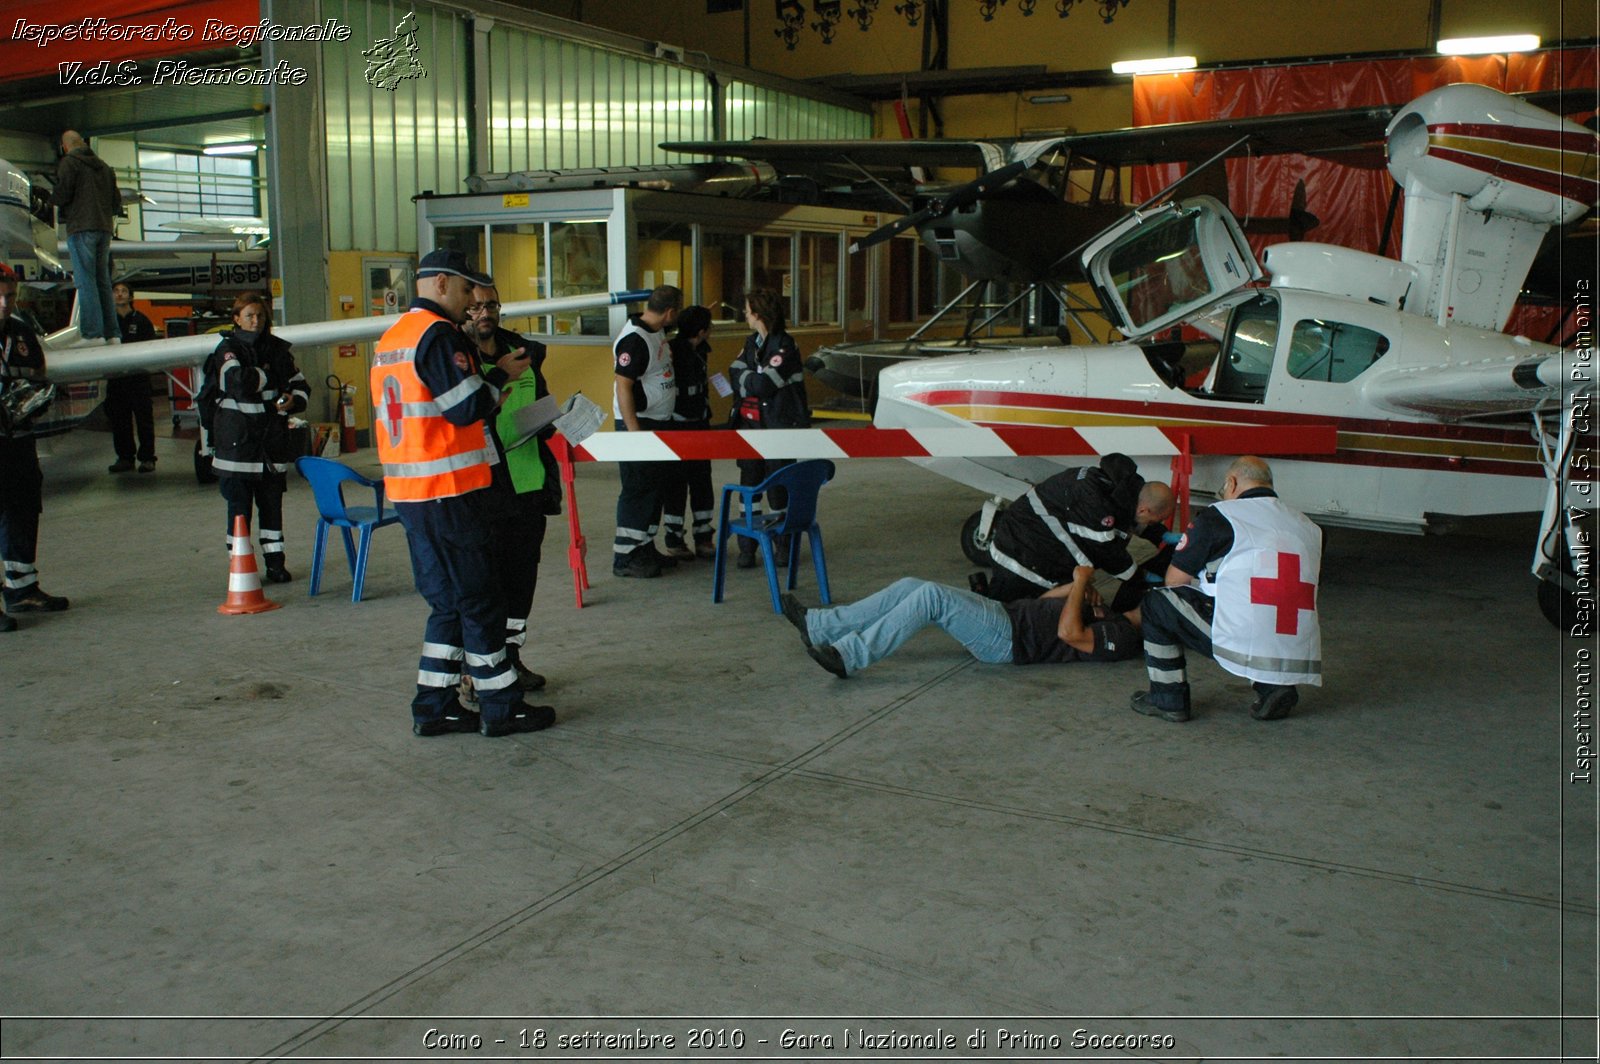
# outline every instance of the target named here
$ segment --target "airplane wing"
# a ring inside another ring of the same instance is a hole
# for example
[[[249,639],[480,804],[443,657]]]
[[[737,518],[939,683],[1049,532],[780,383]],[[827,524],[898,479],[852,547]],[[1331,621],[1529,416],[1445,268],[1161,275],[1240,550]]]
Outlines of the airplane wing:
[[[1034,140],[999,138],[980,140],[768,140],[663,142],[660,147],[669,151],[766,161],[781,173],[801,174],[826,181],[860,181],[863,170],[902,189],[909,187],[912,166],[973,168],[985,174],[1019,160],[1031,166],[1052,149],[1070,152],[1073,159],[1116,166],[1200,161],[1228,148],[1243,136],[1249,139],[1233,150],[1235,155],[1305,154],[1367,169],[1385,166],[1384,130],[1402,104],[1371,107],[1136,127]],[[1597,102],[1593,88],[1517,94],[1540,107],[1566,114],[1596,110]]]
[[[1530,344],[1529,354],[1461,363],[1404,366],[1370,371],[1362,388],[1363,395],[1376,404],[1403,413],[1419,413],[1448,421],[1494,417],[1524,413],[1546,406],[1572,403],[1580,390],[1594,387],[1595,351],[1567,351]]]
[[[57,384],[94,380],[140,372],[152,372],[199,364],[218,346],[217,334],[203,334],[124,345],[91,344],[61,348],[51,345],[55,337],[45,339],[48,379]],[[376,339],[402,316],[392,315],[310,323],[274,328],[274,334],[292,344],[307,347]],[[647,300],[649,291],[626,291],[507,303],[502,307],[503,318],[510,319]]]
[[[806,175],[832,184],[859,181],[866,176],[906,190],[912,186],[911,166],[974,168],[986,173],[1010,162],[1007,142],[967,140],[758,140],[665,142],[660,145],[664,150],[701,155],[733,157],[768,162],[781,173]]]

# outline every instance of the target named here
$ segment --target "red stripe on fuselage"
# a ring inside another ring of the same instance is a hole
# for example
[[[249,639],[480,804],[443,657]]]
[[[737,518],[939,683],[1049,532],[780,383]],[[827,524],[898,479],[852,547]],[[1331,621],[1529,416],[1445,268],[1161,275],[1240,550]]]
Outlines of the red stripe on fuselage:
[[[1600,182],[1574,174],[1562,174],[1519,165],[1489,156],[1470,153],[1448,148],[1432,147],[1429,151],[1430,157],[1452,162],[1469,168],[1578,202],[1592,202],[1600,191]]]
[[[1033,409],[1127,415],[1131,424],[1149,424],[1152,420],[1181,419],[1205,422],[1201,425],[1155,425],[1170,438],[1181,432],[1194,432],[1197,444],[1206,436],[1205,453],[1254,450],[1249,441],[1232,449],[1214,433],[1232,427],[1282,427],[1292,447],[1296,434],[1304,434],[1314,416],[1253,409],[1214,411],[1173,404],[1074,398],[1028,393],[943,390],[907,396],[908,400],[930,406],[957,405],[1008,406],[1019,411]],[[1346,418],[1333,419],[1339,432],[1386,435],[1412,440],[1517,446],[1530,449],[1528,462],[1454,455],[1434,455],[1366,449],[1342,448],[1335,453],[1278,453],[1279,458],[1334,464],[1542,478],[1544,474],[1531,449],[1530,437],[1525,431],[1433,423]],[[1005,428],[1008,422],[972,422],[993,429]]]

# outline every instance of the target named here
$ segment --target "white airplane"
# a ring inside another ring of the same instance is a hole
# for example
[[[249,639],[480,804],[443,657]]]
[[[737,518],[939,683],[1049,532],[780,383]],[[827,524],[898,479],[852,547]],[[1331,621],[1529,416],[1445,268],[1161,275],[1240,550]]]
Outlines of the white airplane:
[[[1588,577],[1595,507],[1593,397],[1596,352],[1591,331],[1569,350],[1501,333],[1546,231],[1582,217],[1597,201],[1597,135],[1588,129],[1483,86],[1453,85],[1426,94],[1398,112],[1387,127],[1388,168],[1406,196],[1401,260],[1318,243],[1274,244],[1264,255],[1268,287],[1235,219],[1214,198],[1198,197],[1136,213],[1104,233],[1082,254],[1087,274],[1107,316],[1129,340],[1111,345],[1036,347],[901,363],[882,372],[876,425],[910,428],[959,424],[1072,426],[1241,426],[1332,423],[1339,433],[1337,454],[1273,459],[1282,497],[1321,523],[1414,533],[1437,529],[1451,516],[1544,511],[1534,562],[1541,606],[1552,621],[1594,599]],[[1071,461],[928,459],[919,462],[994,496],[963,530],[963,547],[979,558],[997,507]],[[1214,495],[1229,456],[1197,456],[1191,486]],[[1180,322],[1195,326],[1219,342],[1189,345],[1150,339]],[[1167,458],[1143,457],[1144,475],[1165,478]],[[1591,321],[1594,291],[1575,291],[1572,296]]]

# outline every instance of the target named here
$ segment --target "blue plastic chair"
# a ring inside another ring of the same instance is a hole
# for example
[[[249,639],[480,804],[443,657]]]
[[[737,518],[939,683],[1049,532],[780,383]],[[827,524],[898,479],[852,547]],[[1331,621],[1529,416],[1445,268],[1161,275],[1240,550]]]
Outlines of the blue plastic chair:
[[[740,535],[757,540],[762,554],[774,612],[782,612],[774,551],[774,537],[788,535],[788,590],[796,588],[801,532],[808,536],[822,604],[828,606],[831,602],[821,531],[816,519],[817,502],[821,487],[833,477],[836,468],[831,461],[817,459],[804,461],[782,467],[756,486],[725,485],[722,492],[717,550],[715,560],[713,602],[720,603],[723,598],[727,543],[729,535]],[[769,493],[774,486],[788,489],[787,508],[782,514],[760,514],[755,511],[756,497]],[[730,519],[731,504],[735,494],[743,498],[742,515],[737,519]]]
[[[399,521],[399,515],[391,509],[385,510],[384,483],[369,479],[339,462],[318,457],[307,456],[296,459],[296,468],[312,487],[319,515],[316,529],[309,594],[315,596],[319,592],[329,527],[340,528],[353,579],[351,602],[361,601],[372,535],[376,529]],[[346,506],[341,492],[345,482],[355,482],[374,491],[374,506]],[[360,531],[359,547],[353,539],[352,531]]]

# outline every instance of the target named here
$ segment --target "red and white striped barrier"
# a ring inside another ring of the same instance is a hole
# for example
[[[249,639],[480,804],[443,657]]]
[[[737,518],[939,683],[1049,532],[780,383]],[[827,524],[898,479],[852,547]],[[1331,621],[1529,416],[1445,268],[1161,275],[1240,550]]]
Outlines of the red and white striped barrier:
[[[982,426],[908,429],[864,428],[829,429],[703,430],[595,433],[572,450],[574,460],[606,462],[718,459],[975,458],[1102,455],[1117,452],[1137,456],[1177,456],[1185,453],[1330,454],[1335,450],[1335,431],[1332,425],[1234,426],[1205,425],[1056,428],[1023,426],[987,428]]]
[[[914,429],[692,430],[657,432],[604,432],[591,435],[581,445],[571,446],[557,433],[551,445],[561,467],[569,526],[569,558],[577,606],[583,607],[583,591],[588,588],[586,548],[577,507],[573,470],[574,461],[602,462],[755,459],[948,458],[995,458],[1026,456],[1088,456],[1119,452],[1133,456],[1171,456],[1172,486],[1180,501],[1180,524],[1186,520],[1188,486],[1193,454],[1332,454],[1336,449],[1336,429],[1330,424],[1255,425],[1213,425],[1117,426],[1073,428],[982,426]]]

